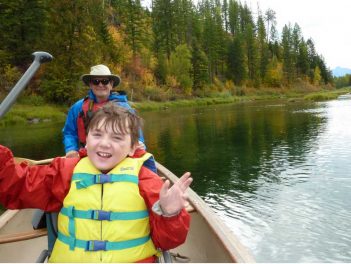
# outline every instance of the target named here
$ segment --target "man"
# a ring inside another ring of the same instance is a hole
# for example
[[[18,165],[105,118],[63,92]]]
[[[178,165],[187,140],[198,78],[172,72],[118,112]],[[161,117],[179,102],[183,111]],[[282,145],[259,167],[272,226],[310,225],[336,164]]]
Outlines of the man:
[[[78,157],[78,151],[80,148],[85,146],[86,140],[86,128],[94,112],[108,102],[113,100],[118,105],[133,111],[128,103],[126,95],[114,92],[112,92],[112,88],[118,86],[121,81],[120,77],[111,73],[110,69],[107,66],[100,64],[91,67],[90,74],[84,74],[81,78],[86,85],[90,87],[88,95],[84,98],[76,102],[69,110],[63,130],[63,141],[67,158]],[[143,147],[144,140],[142,133],[141,132],[139,140]]]

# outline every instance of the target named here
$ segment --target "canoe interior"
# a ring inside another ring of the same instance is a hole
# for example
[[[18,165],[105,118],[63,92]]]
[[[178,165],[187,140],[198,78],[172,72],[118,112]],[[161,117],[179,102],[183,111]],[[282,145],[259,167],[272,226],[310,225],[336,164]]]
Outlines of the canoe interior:
[[[46,236],[28,240],[5,244],[0,244],[0,262],[6,262],[10,263],[17,262],[23,263],[24,262],[36,262],[36,261],[40,254],[47,246],[47,237]],[[14,211],[15,214],[12,217],[0,230],[0,236],[7,234],[13,234],[33,230],[31,223],[32,218],[34,210],[30,209],[23,209],[25,210]],[[2,218],[5,213],[8,213],[12,210],[7,210],[1,217]]]
[[[206,229],[204,222],[196,212],[192,212],[192,221],[189,235],[185,244],[175,249],[171,250],[172,255],[178,255],[182,256],[175,259],[175,261],[184,262],[233,262],[223,251],[223,248],[217,243],[212,243],[216,239],[211,232],[205,231]],[[27,262],[36,262],[42,250],[47,249],[47,238],[46,236],[38,238],[0,245],[0,262],[6,262],[11,263],[18,262],[22,263]],[[0,230],[0,235],[11,234],[27,231],[32,229],[31,220],[34,210],[27,209],[21,210]]]
[[[190,230],[186,241],[183,245],[171,250],[172,256],[179,256],[174,258],[174,262],[215,263],[242,262],[255,262],[250,253],[240,243],[229,229],[214,213],[196,193],[189,189],[189,198],[190,206],[188,209],[191,215],[191,221]],[[47,238],[45,236],[38,238],[5,244],[0,244],[0,262],[35,262],[42,251],[47,248]],[[3,235],[16,233],[33,230],[31,222],[34,210],[32,209],[10,211],[12,210],[7,210],[0,218],[0,240]],[[176,181],[177,177],[160,164],[157,164],[159,176],[167,178],[172,182]]]

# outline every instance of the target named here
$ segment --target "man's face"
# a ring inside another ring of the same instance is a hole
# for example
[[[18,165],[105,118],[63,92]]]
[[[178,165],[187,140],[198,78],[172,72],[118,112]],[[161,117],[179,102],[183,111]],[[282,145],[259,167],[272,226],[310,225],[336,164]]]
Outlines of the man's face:
[[[102,102],[107,101],[108,98],[112,89],[112,82],[109,78],[105,77],[95,77],[90,80],[90,87],[92,90],[97,99],[97,102]]]
[[[96,168],[103,172],[107,172],[113,168],[125,158],[129,155],[132,156],[134,153],[135,148],[131,146],[131,139],[130,134],[124,135],[120,133],[115,133],[110,125],[108,126],[101,125],[104,122],[100,122],[99,127],[94,128],[90,130],[87,136],[87,145],[86,143],[87,153],[88,157]]]

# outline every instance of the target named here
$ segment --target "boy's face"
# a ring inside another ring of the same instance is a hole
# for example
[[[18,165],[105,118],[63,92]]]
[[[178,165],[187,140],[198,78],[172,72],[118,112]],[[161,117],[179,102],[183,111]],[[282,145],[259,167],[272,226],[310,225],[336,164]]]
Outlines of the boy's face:
[[[100,124],[103,122],[100,122],[99,126],[95,128],[89,130],[87,137],[86,143],[87,154],[89,158],[95,167],[101,171],[106,172],[113,168],[125,158],[129,155],[132,156],[134,153],[135,147],[131,147],[131,139],[130,134],[115,133],[110,125],[106,126]]]

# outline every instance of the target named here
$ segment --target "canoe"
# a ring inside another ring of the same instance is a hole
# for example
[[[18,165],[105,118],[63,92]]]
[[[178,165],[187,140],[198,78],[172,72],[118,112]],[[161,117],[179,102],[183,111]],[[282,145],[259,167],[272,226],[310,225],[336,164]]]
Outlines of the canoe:
[[[226,225],[200,197],[191,189],[188,190],[189,200],[189,205],[187,209],[191,216],[191,224],[188,236],[184,244],[170,251],[173,262],[193,262],[197,263],[220,262],[224,263],[241,262],[256,262],[249,251],[243,246],[235,235]],[[47,248],[47,234],[46,229],[33,230],[31,220],[35,209],[24,209],[22,210],[6,210],[0,217],[0,262],[35,262],[43,250]],[[178,180],[176,176],[161,164],[157,163],[157,167],[159,176],[174,182]],[[31,164],[45,164],[50,163],[51,159],[36,161],[18,158],[18,161],[25,160]]]

